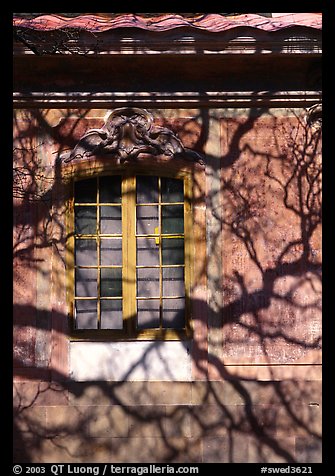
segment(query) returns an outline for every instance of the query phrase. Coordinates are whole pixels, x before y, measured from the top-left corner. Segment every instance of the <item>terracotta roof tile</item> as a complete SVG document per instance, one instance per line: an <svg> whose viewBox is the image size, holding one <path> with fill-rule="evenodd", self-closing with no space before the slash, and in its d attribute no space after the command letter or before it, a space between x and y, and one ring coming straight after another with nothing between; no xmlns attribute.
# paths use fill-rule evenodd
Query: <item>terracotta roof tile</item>
<svg viewBox="0 0 335 476"><path fill-rule="evenodd" d="M135 14L127 13L109 19L93 15L82 15L72 18L64 17L54 14L43 15L32 19L14 17L13 24L16 27L24 27L43 31L59 29L64 27L71 28L78 28L93 32L101 32L118 28L133 27L151 31L164 31L182 27L189 27L214 32L218 32L240 27L249 27L271 32L286 28L293 26L303 26L316 29L322 29L322 15L318 13L294 13L276 14L276 18L268 18L255 14L244 14L227 17L220 14L216 14L210 13L188 18L183 17L177 14L163 14L157 17L145 17Z"/></svg>

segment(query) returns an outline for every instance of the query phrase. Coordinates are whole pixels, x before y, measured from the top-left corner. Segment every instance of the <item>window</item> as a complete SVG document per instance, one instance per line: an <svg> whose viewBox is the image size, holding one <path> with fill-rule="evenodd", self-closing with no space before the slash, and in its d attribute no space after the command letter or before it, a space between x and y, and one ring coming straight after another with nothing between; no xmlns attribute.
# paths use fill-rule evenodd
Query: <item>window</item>
<svg viewBox="0 0 335 476"><path fill-rule="evenodd" d="M92 178L85 178L74 182L70 211L69 282L68 290L71 309L71 328L73 338L150 338L175 339L189 336L191 331L190 320L191 244L192 221L191 216L191 176L184 172L169 176L134 174L128 172L115 175L102 175Z"/></svg>

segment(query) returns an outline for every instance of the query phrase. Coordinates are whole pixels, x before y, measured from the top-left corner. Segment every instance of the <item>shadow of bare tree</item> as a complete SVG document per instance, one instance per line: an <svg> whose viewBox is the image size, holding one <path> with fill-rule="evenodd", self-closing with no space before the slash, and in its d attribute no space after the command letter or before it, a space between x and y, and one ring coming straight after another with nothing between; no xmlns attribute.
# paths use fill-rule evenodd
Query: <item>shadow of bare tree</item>
<svg viewBox="0 0 335 476"><path fill-rule="evenodd" d="M320 364L321 260L320 256L321 196L320 129L310 129L303 115L291 110L286 118L261 108L245 116L224 117L204 109L189 118L176 120L163 112L155 111L157 123L170 126L187 146L206 155L205 186L194 181L194 208L206 206L206 218L197 223L207 240L206 258L198 262L191 304L195 312L194 339L178 343L189 357L189 378L182 381L170 379L174 372L169 361L164 361L165 370L160 381L150 379L150 369L154 362L164 359L167 342L149 341L139 357L130 361L117 381L104 380L103 368L94 372L95 378L79 379L72 373L66 374L54 364L53 337L57 334L68 346L67 313L57 310L52 299L53 289L64 289L64 274L51 272L56 259L64 269L64 252L68 238L64 220L64 196L58 194L61 180L54 160L65 149L72 148L87 128L101 122L101 118L91 120L89 111L65 111L54 118L52 111L31 110L26 118L20 111L15 116L16 140L14 144L14 291L15 345L14 422L15 462L227 462L316 462L320 461L321 419L320 384L317 370ZM208 146L213 129L218 131L222 156L211 153ZM104 365L111 369L115 364L112 354L105 358ZM206 290L202 299L194 292L200 284ZM81 363L88 366L92 353Z"/></svg>

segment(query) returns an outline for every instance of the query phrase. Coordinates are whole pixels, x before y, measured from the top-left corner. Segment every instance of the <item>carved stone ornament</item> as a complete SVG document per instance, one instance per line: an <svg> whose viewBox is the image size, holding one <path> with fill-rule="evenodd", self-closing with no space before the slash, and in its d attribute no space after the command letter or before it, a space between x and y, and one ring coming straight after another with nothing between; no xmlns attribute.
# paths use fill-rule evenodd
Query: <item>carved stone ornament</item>
<svg viewBox="0 0 335 476"><path fill-rule="evenodd" d="M306 122L307 124L311 129L313 133L322 129L322 103L318 103L314 105L307 109L306 114Z"/></svg>
<svg viewBox="0 0 335 476"><path fill-rule="evenodd" d="M62 154L61 159L66 163L78 158L82 158L97 155L113 155L118 157L120 163L127 162L135 159L141 153L146 153L154 155L162 155L173 156L181 154L187 158L202 162L200 155L193 151L185 149L181 141L172 131L167 128L158 126L153 123L153 117L148 111L138 108L118 108L109 113L106 117L105 122L101 129L92 129L88 131L83 135L74 148L69 154Z"/></svg>

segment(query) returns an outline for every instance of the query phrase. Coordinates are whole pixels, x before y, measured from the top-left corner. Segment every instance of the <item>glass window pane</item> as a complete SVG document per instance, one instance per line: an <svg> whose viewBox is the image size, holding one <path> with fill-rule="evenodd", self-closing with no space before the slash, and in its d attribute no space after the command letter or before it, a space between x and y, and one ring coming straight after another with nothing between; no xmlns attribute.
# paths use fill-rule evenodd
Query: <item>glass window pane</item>
<svg viewBox="0 0 335 476"><path fill-rule="evenodd" d="M87 180L83 180L75 182L74 186L75 202L78 203L97 203L97 183L96 179L89 179Z"/></svg>
<svg viewBox="0 0 335 476"><path fill-rule="evenodd" d="M82 240L78 239L75 242L75 264L78 266L97 266L97 247L95 239L88 240L87 238Z"/></svg>
<svg viewBox="0 0 335 476"><path fill-rule="evenodd" d="M163 327L166 328L172 328L179 329L184 328L185 324L185 299L184 298L180 299L163 299L163 309L162 313Z"/></svg>
<svg viewBox="0 0 335 476"><path fill-rule="evenodd" d="M172 296L184 296L185 294L184 272L184 268L162 268L163 278L163 296L167 297Z"/></svg>
<svg viewBox="0 0 335 476"><path fill-rule="evenodd" d="M158 206L136 206L137 220L137 234L155 234L155 228L157 228L159 223L158 218Z"/></svg>
<svg viewBox="0 0 335 476"><path fill-rule="evenodd" d="M99 203L121 203L121 176L104 176L99 178Z"/></svg>
<svg viewBox="0 0 335 476"><path fill-rule="evenodd" d="M87 297L97 297L97 269L93 269L77 268L75 272L75 292L76 296Z"/></svg>
<svg viewBox="0 0 335 476"><path fill-rule="evenodd" d="M95 206L75 206L75 234L96 234L96 228L97 210Z"/></svg>
<svg viewBox="0 0 335 476"><path fill-rule="evenodd" d="M158 299L160 295L159 276L159 269L141 269L143 268L137 270L137 297L158 297Z"/></svg>
<svg viewBox="0 0 335 476"><path fill-rule="evenodd" d="M137 320L139 329L150 328L159 328L159 308L160 304L159 300L149 300L145 301L141 300L138 300L137 305Z"/></svg>
<svg viewBox="0 0 335 476"><path fill-rule="evenodd" d="M184 238L162 238L162 259L163 265L176 264L184 264Z"/></svg>
<svg viewBox="0 0 335 476"><path fill-rule="evenodd" d="M100 264L103 266L122 266L122 239L101 239L100 244Z"/></svg>
<svg viewBox="0 0 335 476"><path fill-rule="evenodd" d="M148 176L137 176L136 179L137 203L158 203L158 177Z"/></svg>
<svg viewBox="0 0 335 476"><path fill-rule="evenodd" d="M122 232L121 209L121 207L117 206L100 206L100 230L101 234L121 234Z"/></svg>
<svg viewBox="0 0 335 476"><path fill-rule="evenodd" d="M179 179L167 178L161 178L162 203L163 202L184 202L183 180Z"/></svg>
<svg viewBox="0 0 335 476"><path fill-rule="evenodd" d="M159 265L159 246L156 242L156 238L137 238L137 265L142 266L152 266Z"/></svg>
<svg viewBox="0 0 335 476"><path fill-rule="evenodd" d="M75 311L76 327L79 329L97 329L97 300L76 300L75 305Z"/></svg>
<svg viewBox="0 0 335 476"><path fill-rule="evenodd" d="M100 303L101 329L123 329L122 308L122 300L101 300Z"/></svg>
<svg viewBox="0 0 335 476"><path fill-rule="evenodd" d="M106 297L122 297L122 268L109 269L111 268L104 268L100 270L101 274L100 282L101 290L101 296Z"/></svg>
<svg viewBox="0 0 335 476"><path fill-rule="evenodd" d="M162 206L162 233L171 233L180 234L184 232L184 205L170 205L168 206Z"/></svg>

